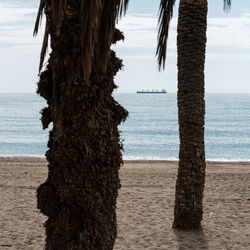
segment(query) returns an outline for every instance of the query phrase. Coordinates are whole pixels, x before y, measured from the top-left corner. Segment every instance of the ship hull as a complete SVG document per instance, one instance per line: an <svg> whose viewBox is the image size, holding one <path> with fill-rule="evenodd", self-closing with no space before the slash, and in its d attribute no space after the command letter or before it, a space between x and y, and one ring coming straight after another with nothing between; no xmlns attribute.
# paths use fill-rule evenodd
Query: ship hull
<svg viewBox="0 0 250 250"><path fill-rule="evenodd" d="M147 92L137 91L137 94L167 94L167 92Z"/></svg>

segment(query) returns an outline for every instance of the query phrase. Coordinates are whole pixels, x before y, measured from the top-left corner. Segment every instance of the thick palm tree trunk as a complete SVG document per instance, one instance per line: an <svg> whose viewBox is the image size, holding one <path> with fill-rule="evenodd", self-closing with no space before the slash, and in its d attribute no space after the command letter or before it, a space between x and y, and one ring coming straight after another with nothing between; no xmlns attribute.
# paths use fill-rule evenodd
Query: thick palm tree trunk
<svg viewBox="0 0 250 250"><path fill-rule="evenodd" d="M176 189L174 220L173 227L184 229L196 229L201 227L201 223L203 211L202 204L205 179L205 161L204 138L204 118L205 114L204 87L204 67L205 61L206 39L207 15L207 0L181 0L179 8L178 33L177 41L178 51L178 104L179 126L180 145L179 158L179 166Z"/></svg>
<svg viewBox="0 0 250 250"><path fill-rule="evenodd" d="M47 18L52 50L46 70L41 74L37 92L47 100L48 106L42 112L42 121L44 128L48 127L49 123L53 121L53 128L50 133L48 145L49 149L46 154L49 171L47 180L37 190L38 209L49 218L45 223L46 233L46 245L45 249L50 250L85 249L108 250L113 248L117 233L117 226L115 209L120 183L118 173L122 160L121 153L122 145L120 141L117 126L127 118L127 112L112 98L112 92L116 87L113 81L114 76L121 67L122 63L111 49L106 73L98 69L99 62L98 57L94 58L91 75L88 82L84 81L82 66L82 60L80 48L79 1L66 1L65 14L60 34L56 34L56 30L52 20L51 6L50 1L46 1L45 13ZM124 36L116 29L113 38L113 42L119 40Z"/></svg>

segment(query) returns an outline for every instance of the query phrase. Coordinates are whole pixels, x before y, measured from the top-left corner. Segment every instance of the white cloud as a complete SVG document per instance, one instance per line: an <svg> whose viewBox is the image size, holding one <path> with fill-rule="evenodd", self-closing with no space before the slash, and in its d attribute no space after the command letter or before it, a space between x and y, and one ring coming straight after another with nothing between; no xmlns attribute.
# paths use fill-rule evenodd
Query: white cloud
<svg viewBox="0 0 250 250"><path fill-rule="evenodd" d="M34 44L41 45L42 33L35 40L33 37L33 31L37 10L38 9L19 6L15 3L16 4L4 3L0 3L0 30L1 34L0 39L0 47L6 47L4 48L11 47L21 45L29 45ZM41 27L41 31L44 29Z"/></svg>
<svg viewBox="0 0 250 250"><path fill-rule="evenodd" d="M209 18L208 21L208 31L207 35L208 39L208 46L221 46L237 48L250 48L250 31L249 33L250 25L250 16L248 16L244 15L243 17L235 18Z"/></svg>
<svg viewBox="0 0 250 250"><path fill-rule="evenodd" d="M210 53L207 53L206 57L208 60L212 60L214 61L218 60L225 61L232 61L233 59L234 63L236 61L246 61L250 62L250 54L236 53L231 54L225 53L214 53L208 52Z"/></svg>
<svg viewBox="0 0 250 250"><path fill-rule="evenodd" d="M38 10L32 7L24 7L24 2L17 1L17 2L11 1L0 3L0 65L1 71L0 92L26 92L35 91L37 79L40 51L44 27L41 27L41 30L37 38L33 38L33 30L37 11Z"/></svg>
<svg viewBox="0 0 250 250"><path fill-rule="evenodd" d="M118 23L118 27L125 35L125 43L119 43L117 47L125 47L130 48L134 47L153 48L157 47L157 30L158 18L152 15L134 15L129 14ZM168 47L171 48L175 48L176 41L176 34L174 24L175 26L175 22L173 19L169 36Z"/></svg>
<svg viewBox="0 0 250 250"><path fill-rule="evenodd" d="M4 3L0 3L0 30L1 34L0 39L0 44L8 45L8 44L12 46L18 43L21 44L41 44L43 30L43 26L37 39L32 37L34 23L37 11L37 8L20 7L16 4L12 5ZM250 24L250 13L246 13L238 18L208 18L208 29L207 33L208 41L208 47L221 47L244 48L250 48L250 34L249 30ZM119 21L118 27L125 33L125 42L118 43L117 47L130 48L134 48L138 47L145 48L151 48L155 49L157 45L157 39L158 17L153 15L129 14L126 17ZM176 49L176 36L177 18L173 18L171 22L169 35L168 48L171 49Z"/></svg>
<svg viewBox="0 0 250 250"><path fill-rule="evenodd" d="M249 30L250 26L250 14L245 14L238 18L208 18L208 28L207 32L208 42L208 46L222 47L243 48L250 48L250 34ZM124 19L120 21L118 27L124 32L125 36L125 42L118 45L120 47L136 47L155 48L157 43L157 17L150 15L127 15ZM176 38L177 18L173 18L171 22L169 35L168 48L172 49L176 47Z"/></svg>
<svg viewBox="0 0 250 250"><path fill-rule="evenodd" d="M32 8L27 8L11 7L7 7L7 6L0 3L0 23L1 25L5 24L9 24L14 23L17 25L19 24L20 25L19 21L30 21L34 19L30 17L34 17L37 12L37 10Z"/></svg>
<svg viewBox="0 0 250 250"><path fill-rule="evenodd" d="M129 14L119 22L119 27L125 34L125 43L121 42L117 44L118 55L124 58L125 70L118 74L117 82L119 83L121 91L134 91L136 85L139 88L151 88L153 83L156 88L162 88L166 87L166 82L169 91L176 91L177 74L176 61L176 38L177 18L173 18L171 22L168 45L168 51L166 71L158 73L157 68L157 61L154 55L157 42L157 27L158 17L151 15ZM37 79L39 56L44 28L42 26L37 38L33 38L32 34L37 11L33 4L29 6L28 1L14 1L0 3L0 65L2 69L0 87L0 91L6 91L10 92L34 90ZM220 92L247 89L247 85L249 81L248 72L250 61L250 56L246 53L250 48L250 14L246 13L239 18L208 18L208 37L207 62L206 73L208 85L207 90Z"/></svg>
<svg viewBox="0 0 250 250"><path fill-rule="evenodd" d="M5 47L10 47L22 45L29 45L36 44L40 46L41 42L41 36L42 32L40 32L39 36L36 38L33 37L33 29L30 27L22 27L16 28L11 26L7 26L3 29L1 29L0 43L0 47L4 46Z"/></svg>
<svg viewBox="0 0 250 250"><path fill-rule="evenodd" d="M160 74L157 71L157 63L154 54L156 46L157 30L157 17L153 16L147 16L129 15L119 22L119 27L125 34L125 43L118 43L119 51L124 59L125 67L125 72L120 73L117 78L120 83L120 91L134 91L133 86L137 84L139 89L139 87L152 86L152 83L158 83L160 87L167 83L167 88L170 92L176 91L177 73L176 63L177 59L176 57L177 17L171 21L171 26L168 44L168 52L166 64L166 70ZM249 92L249 79L248 70L250 62L250 34L249 30L250 26L250 14L235 18L208 18L208 29L207 34L208 38L206 68L206 90L209 92Z"/></svg>

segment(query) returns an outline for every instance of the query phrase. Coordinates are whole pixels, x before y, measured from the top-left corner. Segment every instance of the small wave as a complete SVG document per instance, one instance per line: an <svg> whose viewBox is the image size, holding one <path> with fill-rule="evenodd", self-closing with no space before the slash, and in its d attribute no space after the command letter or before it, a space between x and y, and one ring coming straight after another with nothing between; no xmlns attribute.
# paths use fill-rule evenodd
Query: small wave
<svg viewBox="0 0 250 250"><path fill-rule="evenodd" d="M178 158L173 157L169 157L163 158L165 157L146 156L125 156L124 155L123 160L152 160L157 161L155 160L164 161L178 161ZM206 161L225 162L250 162L250 159L248 158L207 158ZM45 158L45 155L37 154L0 154L0 157L38 157Z"/></svg>
<svg viewBox="0 0 250 250"><path fill-rule="evenodd" d="M173 157L169 157L163 158L163 157L145 156L125 156L124 155L123 160L150 160L171 161L178 161L178 158ZM206 161L226 162L250 162L250 159L246 158L207 158ZM45 155L35 154L0 154L0 157L40 157L45 158Z"/></svg>
<svg viewBox="0 0 250 250"><path fill-rule="evenodd" d="M206 161L210 161L225 162L250 162L250 159L246 158L210 158L206 159Z"/></svg>
<svg viewBox="0 0 250 250"><path fill-rule="evenodd" d="M33 154L35 155L30 155L16 154L12 155L6 154L0 154L0 157L34 157L41 158L45 158L45 155L39 155Z"/></svg>
<svg viewBox="0 0 250 250"><path fill-rule="evenodd" d="M152 160L169 161L178 161L178 158L170 157L164 158L160 157L148 156L125 156L124 155L123 160ZM248 158L207 158L206 161L224 162L250 162L250 159Z"/></svg>
<svg viewBox="0 0 250 250"><path fill-rule="evenodd" d="M160 160L163 161L161 160L175 161L179 159L173 157L165 158L150 156L125 156L124 155L123 160Z"/></svg>

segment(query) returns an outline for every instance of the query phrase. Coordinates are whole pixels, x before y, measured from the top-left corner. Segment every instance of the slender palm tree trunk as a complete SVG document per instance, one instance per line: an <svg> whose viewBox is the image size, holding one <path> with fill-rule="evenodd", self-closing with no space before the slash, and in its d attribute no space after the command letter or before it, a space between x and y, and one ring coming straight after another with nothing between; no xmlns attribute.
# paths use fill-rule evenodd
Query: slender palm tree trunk
<svg viewBox="0 0 250 250"><path fill-rule="evenodd" d="M49 123L53 121L53 128L50 132L46 156L48 161L48 178L37 190L38 209L49 218L45 223L46 233L46 250L90 249L107 250L112 249L117 235L116 208L116 201L120 184L118 173L122 160L121 153L122 145L120 141L117 126L127 118L127 112L112 98L112 92L116 87L113 81L115 75L122 66L121 60L116 57L115 52L111 51L107 66L107 74L98 69L98 57L94 58L91 75L88 82L84 81L82 66L82 60L80 48L79 1L66 1L65 13L60 34L56 34L56 30L52 20L51 1L46 1L45 13L47 18L52 50L46 70L41 74L37 92L47 100L48 107L42 110L42 121L44 128L48 127ZM119 40L124 36L116 29L112 42Z"/></svg>
<svg viewBox="0 0 250 250"><path fill-rule="evenodd" d="M207 15L207 0L181 0L179 8L178 33L177 41L178 53L178 104L179 126L180 145L179 158L179 167L176 188L176 192L174 218L173 227L184 229L196 229L201 227L201 223L203 211L202 204L205 179L205 164L204 135L204 118L205 114L204 87L204 67L205 61L206 39Z"/></svg>

